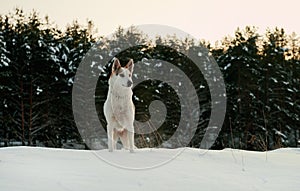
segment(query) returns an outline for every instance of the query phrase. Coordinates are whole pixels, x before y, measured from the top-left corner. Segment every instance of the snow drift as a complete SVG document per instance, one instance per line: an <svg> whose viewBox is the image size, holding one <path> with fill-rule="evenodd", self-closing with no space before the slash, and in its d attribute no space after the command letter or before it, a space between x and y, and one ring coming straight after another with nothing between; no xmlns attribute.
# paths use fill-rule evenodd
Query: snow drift
<svg viewBox="0 0 300 191"><path fill-rule="evenodd" d="M300 149L283 149L267 152L256 152L228 149L218 151L193 149L189 148L172 150L170 149L141 149L132 154L127 151L121 150L116 152L110 153L105 150L95 151L85 151L41 148L25 147L0 148L0 191L69 191L134 190L215 190L227 191L241 190L245 191L260 190L264 191L269 190L283 190L296 191L300 190ZM135 163L151 163L156 161L160 162L164 160L168 162L161 163L155 167L142 170L132 170L126 169L126 164L131 165ZM115 165L109 161L123 161L122 166ZM173 160L167 160L170 155L176 156ZM178 156L173 154L180 153Z"/></svg>

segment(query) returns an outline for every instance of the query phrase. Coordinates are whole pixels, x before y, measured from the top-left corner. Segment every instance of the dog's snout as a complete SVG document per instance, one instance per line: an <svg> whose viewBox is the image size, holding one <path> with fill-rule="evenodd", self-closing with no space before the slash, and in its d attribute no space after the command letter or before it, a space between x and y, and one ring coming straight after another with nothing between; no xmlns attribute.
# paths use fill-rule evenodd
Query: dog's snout
<svg viewBox="0 0 300 191"><path fill-rule="evenodd" d="M133 82L132 81L128 81L127 84L128 87L132 86Z"/></svg>

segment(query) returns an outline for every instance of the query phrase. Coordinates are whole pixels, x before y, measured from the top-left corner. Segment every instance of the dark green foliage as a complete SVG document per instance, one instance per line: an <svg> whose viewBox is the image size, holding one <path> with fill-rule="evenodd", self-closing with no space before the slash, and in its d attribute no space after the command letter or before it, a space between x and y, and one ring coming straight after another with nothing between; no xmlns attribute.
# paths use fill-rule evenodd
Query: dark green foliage
<svg viewBox="0 0 300 191"><path fill-rule="evenodd" d="M276 29L273 31L267 31L266 36L259 36L254 29L248 27L243 31L238 30L235 37L226 47L222 47L223 54L220 54L220 49L216 51L216 59L222 69L226 83L227 89L228 107L226 119L221 133L216 144L219 147L231 147L254 150L265 150L272 149L284 146L297 146L299 138L299 109L299 99L296 95L299 90L299 86L294 83L299 81L298 73L299 61L298 53L296 53L296 40L291 48L288 44L288 39L283 29ZM288 55L295 55L289 59Z"/></svg>
<svg viewBox="0 0 300 191"><path fill-rule="evenodd" d="M80 141L76 127L73 121L71 102L72 79L76 72L76 68L84 54L91 46L93 38L85 37L88 33L75 24L67 29L66 34L62 37L62 32L57 30L48 24L48 19L41 20L34 11L30 16L24 15L22 11L17 9L14 15L2 17L1 22L1 41L5 47L1 57L1 101L3 124L1 138L5 145L16 144L22 143L22 145L42 145L56 147L61 147L63 142L70 140L75 140Z"/></svg>

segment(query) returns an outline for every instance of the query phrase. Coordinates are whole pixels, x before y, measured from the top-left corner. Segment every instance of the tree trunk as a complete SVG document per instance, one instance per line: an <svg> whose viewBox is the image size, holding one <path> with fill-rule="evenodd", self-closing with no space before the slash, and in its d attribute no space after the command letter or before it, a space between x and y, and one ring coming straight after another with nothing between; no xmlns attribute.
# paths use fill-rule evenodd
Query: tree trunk
<svg viewBox="0 0 300 191"><path fill-rule="evenodd" d="M29 103L30 101L29 120L29 124L28 139L28 144L31 145L32 145L32 136L31 134L33 123L32 119L33 121L32 115L33 111L32 113L33 105L32 106L33 102L33 81L31 80L30 88Z"/></svg>
<svg viewBox="0 0 300 191"><path fill-rule="evenodd" d="M20 87L21 101L20 105L21 109L21 121L22 137L22 145L25 146L25 118L24 114L25 116L24 105L24 97L23 93L24 89L22 78L22 74L21 76Z"/></svg>

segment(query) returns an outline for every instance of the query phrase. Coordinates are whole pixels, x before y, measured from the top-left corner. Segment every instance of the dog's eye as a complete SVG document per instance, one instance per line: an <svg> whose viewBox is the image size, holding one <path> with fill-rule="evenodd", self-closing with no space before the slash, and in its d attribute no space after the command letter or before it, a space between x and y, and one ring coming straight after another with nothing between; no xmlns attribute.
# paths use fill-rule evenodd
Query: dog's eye
<svg viewBox="0 0 300 191"><path fill-rule="evenodd" d="M126 76L122 73L118 75L120 75L120 77L124 77Z"/></svg>

